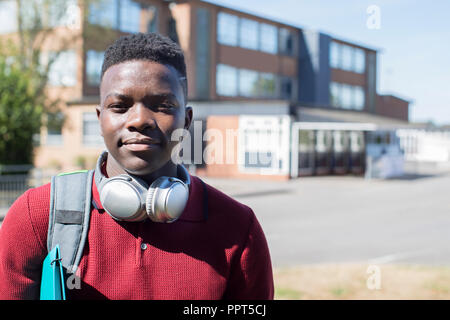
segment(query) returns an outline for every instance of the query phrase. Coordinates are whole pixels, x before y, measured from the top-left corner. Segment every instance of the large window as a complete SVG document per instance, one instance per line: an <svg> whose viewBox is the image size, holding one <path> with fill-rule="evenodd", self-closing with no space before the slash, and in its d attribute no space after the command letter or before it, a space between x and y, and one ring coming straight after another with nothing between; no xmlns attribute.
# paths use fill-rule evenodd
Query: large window
<svg viewBox="0 0 450 320"><path fill-rule="evenodd" d="M119 2L116 0L98 0L90 3L89 6L89 12L88 19L89 23L102 26L104 27L117 29L119 24L119 20L118 16L119 10L118 11Z"/></svg>
<svg viewBox="0 0 450 320"><path fill-rule="evenodd" d="M102 65L103 61L104 52L95 51L93 50L89 50L86 54L86 80L89 85L93 86L97 86L100 84L101 72Z"/></svg>
<svg viewBox="0 0 450 320"><path fill-rule="evenodd" d="M72 26L78 23L80 12L77 4L77 0L53 0L48 2L49 7L48 8L48 23L51 27L62 26Z"/></svg>
<svg viewBox="0 0 450 320"><path fill-rule="evenodd" d="M147 32L158 32L158 10L156 6L149 5L144 12L144 13L146 17Z"/></svg>
<svg viewBox="0 0 450 320"><path fill-rule="evenodd" d="M354 93L354 108L358 110L360 110L364 109L365 103L365 95L364 88L359 86L355 86L353 87Z"/></svg>
<svg viewBox="0 0 450 320"><path fill-rule="evenodd" d="M47 57L49 62L51 62L48 74L48 83L52 86L72 86L76 85L77 79L77 63L76 54L74 50L68 50L57 53L49 53Z"/></svg>
<svg viewBox="0 0 450 320"><path fill-rule="evenodd" d="M258 72L250 70L242 69L240 70L239 71L239 94L240 96L249 97L256 96L258 92Z"/></svg>
<svg viewBox="0 0 450 320"><path fill-rule="evenodd" d="M330 47L329 62L331 67L348 71L359 73L365 73L365 50L333 41L330 43Z"/></svg>
<svg viewBox="0 0 450 320"><path fill-rule="evenodd" d="M332 82L330 85L330 102L333 107L339 107L342 105L341 90L341 84L336 82Z"/></svg>
<svg viewBox="0 0 450 320"><path fill-rule="evenodd" d="M258 27L258 22L251 20L242 18L240 19L239 34L239 45L244 48L258 50L259 46Z"/></svg>
<svg viewBox="0 0 450 320"><path fill-rule="evenodd" d="M243 69L238 69L224 64L220 64L217 66L216 83L216 91L218 95L227 96L237 96L259 98L275 98L279 97L277 86L278 79L277 75L270 73L258 72L253 70Z"/></svg>
<svg viewBox="0 0 450 320"><path fill-rule="evenodd" d="M238 92L238 70L233 67L221 64L217 65L216 78L216 90L218 95L227 96L237 96Z"/></svg>
<svg viewBox="0 0 450 320"><path fill-rule="evenodd" d="M120 16L119 29L124 32L135 33L140 31L141 12L141 8L140 4L134 1L130 0L121 0L120 5Z"/></svg>
<svg viewBox="0 0 450 320"><path fill-rule="evenodd" d="M344 70L350 71L354 71L354 59L353 52L354 52L352 47L344 45L343 46L342 44L340 54L341 52L341 60L340 58L341 64L341 68Z"/></svg>
<svg viewBox="0 0 450 320"><path fill-rule="evenodd" d="M20 14L22 22L22 29L28 29L38 27L42 27L73 26L79 23L80 15L79 8L77 4L77 0L53 0L49 1L45 0L22 0L20 4ZM18 32L18 8L16 0L0 0L0 34L5 33Z"/></svg>
<svg viewBox="0 0 450 320"><path fill-rule="evenodd" d="M87 112L83 114L83 144L90 146L100 146L104 144L101 134L100 126L95 112Z"/></svg>
<svg viewBox="0 0 450 320"><path fill-rule="evenodd" d="M364 73L365 71L365 52L364 50L355 48L354 51L354 71L358 73Z"/></svg>
<svg viewBox="0 0 450 320"><path fill-rule="evenodd" d="M340 62L341 56L340 52L341 46L341 45L335 42L331 42L330 45L330 64L331 68L340 68L341 66L341 60Z"/></svg>
<svg viewBox="0 0 450 320"><path fill-rule="evenodd" d="M289 148L290 118L287 116L280 117L276 116L265 116L249 117L243 116L239 118L239 123L238 156L238 166L240 171L257 173L262 174L281 174L289 172Z"/></svg>
<svg viewBox="0 0 450 320"><path fill-rule="evenodd" d="M353 106L353 86L345 84L342 84L341 87L341 107L345 109L351 109Z"/></svg>
<svg viewBox="0 0 450 320"><path fill-rule="evenodd" d="M257 95L261 97L274 98L275 98L277 94L276 89L277 78L275 74L269 73L260 73L258 83Z"/></svg>
<svg viewBox="0 0 450 320"><path fill-rule="evenodd" d="M234 15L222 12L219 12L217 16L217 42L223 45L238 46L243 48L265 52L272 54L276 54L280 52L287 55L293 55L294 40L293 36L289 30L285 29L280 30L280 36L278 33L278 28L272 24L262 23L246 18L240 18Z"/></svg>
<svg viewBox="0 0 450 320"><path fill-rule="evenodd" d="M268 24L262 23L260 25L260 50L267 53L276 54L277 52L278 47L278 43L277 28L274 26Z"/></svg>
<svg viewBox="0 0 450 320"><path fill-rule="evenodd" d="M238 45L238 17L227 13L220 12L217 18L218 22L217 23L217 39L220 44L234 46Z"/></svg>
<svg viewBox="0 0 450 320"><path fill-rule="evenodd" d="M155 7L150 5L143 5L137 1L133 0L97 0L89 3L89 12L88 19L89 23L130 33L136 33L141 31L141 22L147 25L146 26L147 31L152 32L157 31L157 11Z"/></svg>
<svg viewBox="0 0 450 320"><path fill-rule="evenodd" d="M365 106L365 94L364 87L332 82L330 85L330 104L334 107L346 109L362 110Z"/></svg>
<svg viewBox="0 0 450 320"><path fill-rule="evenodd" d="M0 2L0 34L5 33L9 33L16 32L18 28L17 21L17 2L14 0L5 0Z"/></svg>

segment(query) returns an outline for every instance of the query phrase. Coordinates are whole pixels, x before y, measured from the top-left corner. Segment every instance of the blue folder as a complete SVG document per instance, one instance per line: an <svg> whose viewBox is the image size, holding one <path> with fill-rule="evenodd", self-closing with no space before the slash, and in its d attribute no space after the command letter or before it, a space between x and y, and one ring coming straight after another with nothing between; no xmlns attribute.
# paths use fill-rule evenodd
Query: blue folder
<svg viewBox="0 0 450 320"><path fill-rule="evenodd" d="M64 279L64 275L63 268L61 263L60 250L59 245L56 245L53 250L51 250L43 262L41 283L40 296L40 300L66 300L65 293Z"/></svg>

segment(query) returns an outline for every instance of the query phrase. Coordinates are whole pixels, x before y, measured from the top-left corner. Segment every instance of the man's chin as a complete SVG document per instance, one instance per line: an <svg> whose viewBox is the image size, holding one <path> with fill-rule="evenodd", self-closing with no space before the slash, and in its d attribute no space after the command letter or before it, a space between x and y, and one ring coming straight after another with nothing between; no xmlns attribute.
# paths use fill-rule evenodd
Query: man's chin
<svg viewBox="0 0 450 320"><path fill-rule="evenodd" d="M162 166L151 163L145 162L147 163L125 163L123 167L126 172L133 175L143 176L148 175L156 171L162 167Z"/></svg>

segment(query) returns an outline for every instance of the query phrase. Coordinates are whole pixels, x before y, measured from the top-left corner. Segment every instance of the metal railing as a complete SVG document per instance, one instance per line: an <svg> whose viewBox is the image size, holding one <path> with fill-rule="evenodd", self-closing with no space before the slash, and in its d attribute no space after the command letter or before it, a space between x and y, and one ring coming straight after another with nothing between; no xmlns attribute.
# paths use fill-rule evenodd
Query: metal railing
<svg viewBox="0 0 450 320"><path fill-rule="evenodd" d="M9 208L17 198L21 196L28 189L42 185L49 182L52 174L44 172L44 170L35 168L29 165L0 165L0 208Z"/></svg>

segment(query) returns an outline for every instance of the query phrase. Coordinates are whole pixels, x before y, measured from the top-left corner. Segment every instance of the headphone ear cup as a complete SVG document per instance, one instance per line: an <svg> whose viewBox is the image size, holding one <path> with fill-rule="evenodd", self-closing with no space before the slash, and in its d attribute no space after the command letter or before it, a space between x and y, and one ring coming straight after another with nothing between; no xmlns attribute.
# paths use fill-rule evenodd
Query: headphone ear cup
<svg viewBox="0 0 450 320"><path fill-rule="evenodd" d="M146 188L130 183L131 178L125 175L121 175L103 181L99 188L100 200L104 208L109 215L116 220L125 221L143 221L146 217L146 212L143 207L143 203L142 194L147 191Z"/></svg>
<svg viewBox="0 0 450 320"><path fill-rule="evenodd" d="M152 221L157 222L158 222L155 216L155 214L153 206L154 202L155 188L151 187L148 190L148 192L146 198L146 211L148 216Z"/></svg>
<svg viewBox="0 0 450 320"><path fill-rule="evenodd" d="M179 179L171 177L160 177L152 183L148 191L146 199L146 210L149 217L152 221L157 222L170 223L176 221L181 215L186 205L189 195L189 187L184 182Z"/></svg>

